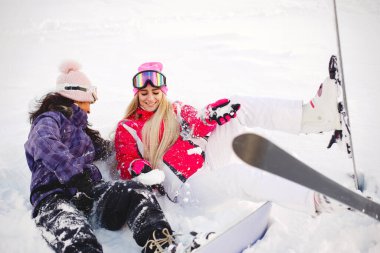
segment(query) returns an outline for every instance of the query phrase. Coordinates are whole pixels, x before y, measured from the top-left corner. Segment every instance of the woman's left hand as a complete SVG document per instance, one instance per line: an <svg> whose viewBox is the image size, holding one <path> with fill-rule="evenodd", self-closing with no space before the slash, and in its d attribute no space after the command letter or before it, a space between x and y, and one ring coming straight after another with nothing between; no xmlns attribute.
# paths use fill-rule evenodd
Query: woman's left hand
<svg viewBox="0 0 380 253"><path fill-rule="evenodd" d="M206 107L206 121L208 121L208 123L212 123L210 122L215 121L220 125L222 125L226 123L232 119L230 118L235 118L237 112L240 108L240 104L237 103L232 105L230 100L225 98L226 99L221 99L211 104Z"/></svg>
<svg viewBox="0 0 380 253"><path fill-rule="evenodd" d="M160 184L164 181L165 177L165 176L164 172L159 169L152 169L152 170L146 173L142 173L134 178L136 180L140 182L145 185L150 186Z"/></svg>
<svg viewBox="0 0 380 253"><path fill-rule="evenodd" d="M157 184L161 184L164 180L165 176L164 172L158 169L152 169L151 165L147 160L143 159L137 159L132 162L130 169L129 169L132 176L135 180L140 182L145 185L150 186Z"/></svg>

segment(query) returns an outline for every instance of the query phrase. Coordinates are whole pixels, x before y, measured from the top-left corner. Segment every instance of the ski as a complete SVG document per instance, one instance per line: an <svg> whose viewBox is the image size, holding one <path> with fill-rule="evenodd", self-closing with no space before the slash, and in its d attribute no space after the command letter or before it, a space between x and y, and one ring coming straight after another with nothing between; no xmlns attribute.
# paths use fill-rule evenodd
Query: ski
<svg viewBox="0 0 380 253"><path fill-rule="evenodd" d="M269 140L253 133L245 133L234 138L232 146L234 151L239 158L248 164L255 167L266 171L292 181L299 184L323 194L336 200L373 218L380 221L380 204L370 200L344 187L313 169L276 145Z"/></svg>
<svg viewBox="0 0 380 253"><path fill-rule="evenodd" d="M265 234L268 227L270 216L271 206L271 202L267 202L244 218L237 222L225 231L217 235L208 241L200 247L190 252L193 253L211 253L220 252L235 253L239 253L255 243L256 241L261 239Z"/></svg>
<svg viewBox="0 0 380 253"><path fill-rule="evenodd" d="M345 89L343 84L340 78L337 57L332 55L329 62L329 67L328 65L330 79L335 80L336 85L339 90L340 95L338 98L338 111L340 115L341 130L335 130L328 144L327 148L331 148L334 143L337 143L337 145L342 146L343 145L348 155L348 157L352 159L354 172L353 177L356 189L363 191L364 183L363 177L361 174L360 180L356 168L353 150L352 139L350 124L347 106L347 102Z"/></svg>

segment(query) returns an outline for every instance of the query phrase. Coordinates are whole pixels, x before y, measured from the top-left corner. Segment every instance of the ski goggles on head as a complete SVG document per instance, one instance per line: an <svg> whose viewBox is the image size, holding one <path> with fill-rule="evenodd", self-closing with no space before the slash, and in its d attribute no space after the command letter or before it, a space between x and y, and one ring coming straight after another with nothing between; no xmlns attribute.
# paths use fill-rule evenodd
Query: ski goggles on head
<svg viewBox="0 0 380 253"><path fill-rule="evenodd" d="M134 88L139 89L145 88L148 85L146 84L150 84L154 87L160 88L161 87L166 86L166 77L161 73L157 71L151 70L145 70L147 71L142 71L138 73L134 76L132 80Z"/></svg>
<svg viewBox="0 0 380 253"><path fill-rule="evenodd" d="M93 103L98 100L97 93L97 87L95 86L90 86L89 88L85 88L78 85L75 86L71 85L65 85L64 83L64 90L73 90L73 91L77 90L82 91L88 93L90 93L94 101L91 103Z"/></svg>

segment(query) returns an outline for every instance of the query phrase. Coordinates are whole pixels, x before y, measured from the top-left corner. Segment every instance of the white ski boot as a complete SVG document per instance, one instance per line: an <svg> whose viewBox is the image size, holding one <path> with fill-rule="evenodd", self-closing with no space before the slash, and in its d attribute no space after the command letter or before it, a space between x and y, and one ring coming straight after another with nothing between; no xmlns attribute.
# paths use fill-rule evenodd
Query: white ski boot
<svg viewBox="0 0 380 253"><path fill-rule="evenodd" d="M167 252L174 253L189 253L207 243L208 240L210 240L216 235L215 232L202 233L198 233L193 231L188 234L184 235L178 235L177 234L176 239L181 241L180 242L176 244L174 244L168 247Z"/></svg>
<svg viewBox="0 0 380 253"><path fill-rule="evenodd" d="M338 99L340 91L335 82L335 80L329 78L325 78L327 79L321 84L317 93L315 97L308 103L303 105L301 129L301 133L317 133L341 129L340 115L338 111Z"/></svg>
<svg viewBox="0 0 380 253"><path fill-rule="evenodd" d="M316 192L314 194L314 199L315 209L317 214L326 213L333 213L343 211L354 211L352 207L347 206L323 194Z"/></svg>

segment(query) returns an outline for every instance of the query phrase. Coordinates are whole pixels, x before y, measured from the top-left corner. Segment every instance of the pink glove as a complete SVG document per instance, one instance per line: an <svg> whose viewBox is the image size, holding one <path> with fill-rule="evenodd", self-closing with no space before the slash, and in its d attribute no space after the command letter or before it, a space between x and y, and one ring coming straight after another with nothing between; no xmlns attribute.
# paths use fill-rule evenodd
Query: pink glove
<svg viewBox="0 0 380 253"><path fill-rule="evenodd" d="M152 171L152 169L151 164L147 161L143 159L139 159L133 161L130 168L129 169L130 175L131 173L132 178L139 176L142 173L147 173L151 171Z"/></svg>
<svg viewBox="0 0 380 253"><path fill-rule="evenodd" d="M215 121L220 125L222 125L226 123L232 119L230 118L234 118L236 117L236 113L240 108L240 104L231 104L229 99L224 98L226 99L221 99L211 104L206 107L206 116L205 118L208 123L213 123L211 122Z"/></svg>

